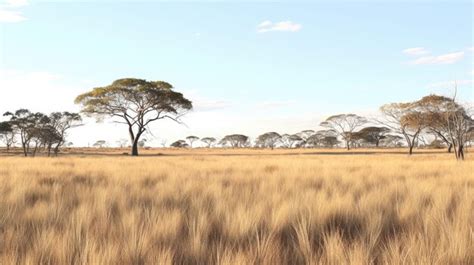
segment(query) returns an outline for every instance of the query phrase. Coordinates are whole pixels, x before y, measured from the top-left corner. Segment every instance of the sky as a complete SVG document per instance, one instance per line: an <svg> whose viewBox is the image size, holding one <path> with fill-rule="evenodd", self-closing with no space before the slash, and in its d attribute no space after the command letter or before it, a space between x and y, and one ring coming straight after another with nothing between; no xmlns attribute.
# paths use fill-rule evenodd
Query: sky
<svg viewBox="0 0 474 265"><path fill-rule="evenodd" d="M166 140L167 144L190 135L222 137L227 134L240 133L254 137L265 132L295 133L307 129L317 130L320 122L332 114L351 113L369 116L377 115L378 108L385 103L412 101L432 93L452 96L454 80L458 83L459 98L464 102L474 102L473 25L473 5L471 1L280 1L241 2L237 1L66 1L0 0L0 112L26 108L47 113L54 111L80 111L80 107L74 104L74 97L95 87L108 85L117 79L129 77L167 81L194 102L194 110L183 118L184 125L162 120L151 127L152 133L146 136L151 146L158 146ZM127 128L108 120L97 124L94 119L85 119L85 125L70 131L69 138L76 146L87 146L102 138L113 145L119 138L127 138Z"/></svg>

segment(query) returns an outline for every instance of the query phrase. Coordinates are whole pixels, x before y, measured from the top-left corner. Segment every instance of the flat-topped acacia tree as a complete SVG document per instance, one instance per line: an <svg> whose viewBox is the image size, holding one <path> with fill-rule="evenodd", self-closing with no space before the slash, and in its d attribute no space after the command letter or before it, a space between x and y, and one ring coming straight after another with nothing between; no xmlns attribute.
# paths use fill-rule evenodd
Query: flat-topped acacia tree
<svg viewBox="0 0 474 265"><path fill-rule="evenodd" d="M82 105L82 112L90 116L95 116L99 121L107 116L118 119L118 123L127 124L132 146L131 156L138 156L138 147L140 138L147 128L150 123L162 119L169 119L179 122L179 118L192 108L192 102L184 97L181 93L175 92L171 84L161 81L148 81L141 79L127 78L117 80L108 86L95 88L91 91L80 95L76 98L75 103Z"/></svg>

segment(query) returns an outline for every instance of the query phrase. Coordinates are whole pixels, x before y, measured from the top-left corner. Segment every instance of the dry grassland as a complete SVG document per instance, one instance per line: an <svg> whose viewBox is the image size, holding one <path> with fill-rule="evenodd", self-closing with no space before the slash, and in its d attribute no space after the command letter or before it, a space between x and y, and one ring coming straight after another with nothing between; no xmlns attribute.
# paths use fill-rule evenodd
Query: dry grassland
<svg viewBox="0 0 474 265"><path fill-rule="evenodd" d="M285 151L203 151L163 151L163 156L140 157L71 155L57 158L0 157L0 264L297 264L474 264L474 160L469 156L467 161L458 162L449 154L428 153L411 156L388 152L377 154L342 155L339 151L333 155L298 154Z"/></svg>

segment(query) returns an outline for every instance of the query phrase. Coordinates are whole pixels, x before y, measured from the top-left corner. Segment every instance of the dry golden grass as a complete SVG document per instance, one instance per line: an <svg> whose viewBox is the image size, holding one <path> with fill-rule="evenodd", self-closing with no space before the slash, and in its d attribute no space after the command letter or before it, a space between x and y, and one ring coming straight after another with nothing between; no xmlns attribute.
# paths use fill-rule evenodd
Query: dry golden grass
<svg viewBox="0 0 474 265"><path fill-rule="evenodd" d="M462 162L455 161L452 155L432 153L410 157L401 154L349 155L318 155L263 151L234 151L219 151L200 150L181 153L177 151L163 151L167 156L144 157L72 156L49 158L0 157L0 264L270 264L474 264L474 164L472 159Z"/></svg>

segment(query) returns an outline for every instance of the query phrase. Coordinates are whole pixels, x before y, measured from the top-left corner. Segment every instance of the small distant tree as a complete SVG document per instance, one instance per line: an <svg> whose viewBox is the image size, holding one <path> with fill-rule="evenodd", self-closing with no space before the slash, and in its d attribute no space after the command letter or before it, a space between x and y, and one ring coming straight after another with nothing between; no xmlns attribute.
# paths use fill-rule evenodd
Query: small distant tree
<svg viewBox="0 0 474 265"><path fill-rule="evenodd" d="M0 140L3 141L6 147L6 151L9 152L10 148L15 145L16 140L15 136L15 132L10 122L0 122Z"/></svg>
<svg viewBox="0 0 474 265"><path fill-rule="evenodd" d="M257 137L256 144L258 147L269 148L274 149L280 140L281 139L281 135L275 132L267 132Z"/></svg>
<svg viewBox="0 0 474 265"><path fill-rule="evenodd" d="M319 130L309 137L306 141L306 145L310 147L329 147L325 145L328 142L324 140L331 139L326 137L336 137L337 140L337 132L333 130Z"/></svg>
<svg viewBox="0 0 474 265"><path fill-rule="evenodd" d="M361 139L368 143L375 145L375 147L379 147L380 140L384 139L386 134L390 132L390 129L389 129L385 127L378 127L372 126L370 127L366 127L357 132L357 138Z"/></svg>
<svg viewBox="0 0 474 265"><path fill-rule="evenodd" d="M118 140L117 139L117 144L120 148L124 148L128 146L129 140L125 139L126 138L122 138Z"/></svg>
<svg viewBox="0 0 474 265"><path fill-rule="evenodd" d="M74 128L84 125L82 123L82 117L78 113L64 112L54 112L49 115L49 122L51 126L55 131L55 133L58 137L56 143L55 141L54 153L57 155L61 146L65 144L67 135L67 131Z"/></svg>
<svg viewBox="0 0 474 265"><path fill-rule="evenodd" d="M108 143L104 140L100 140L96 141L93 145L94 147L99 148L104 148L107 144Z"/></svg>
<svg viewBox="0 0 474 265"><path fill-rule="evenodd" d="M192 149L193 145L194 142L199 140L199 137L195 136L189 136L187 137L186 138L186 139L189 143L189 145Z"/></svg>
<svg viewBox="0 0 474 265"><path fill-rule="evenodd" d="M291 134L293 135L288 134L285 134L281 135L280 141L283 147L288 148L292 148L294 147L303 141L303 137L302 139L298 134Z"/></svg>
<svg viewBox="0 0 474 265"><path fill-rule="evenodd" d="M185 148L189 147L188 142L187 144L185 140L179 140L174 142L169 146L176 148Z"/></svg>
<svg viewBox="0 0 474 265"><path fill-rule="evenodd" d="M301 144L307 145L307 141L311 136L315 134L315 131L313 130L304 130L296 134L302 139L303 143Z"/></svg>
<svg viewBox="0 0 474 265"><path fill-rule="evenodd" d="M141 139L138 143L138 147L143 148L146 146L147 139Z"/></svg>
<svg viewBox="0 0 474 265"><path fill-rule="evenodd" d="M131 156L138 156L138 148L141 136L145 133L149 124L155 121L163 119L170 119L179 123L179 118L192 108L192 103L181 94L172 90L172 85L166 82L160 81L148 81L141 79L128 78L114 81L110 86L95 88L91 91L81 95L76 98L75 103L82 105L82 112L88 115L96 116L99 121L107 116L117 118L116 122L126 124L128 127L132 149Z"/></svg>
<svg viewBox="0 0 474 265"><path fill-rule="evenodd" d="M219 143L221 145L225 146L227 145L232 147L233 148L239 148L247 146L248 144L249 137L244 135L238 134L231 134L233 135L228 135L223 138Z"/></svg>
<svg viewBox="0 0 474 265"><path fill-rule="evenodd" d="M216 141L216 139L212 137L204 137L206 138L202 138L201 141L206 144L209 149Z"/></svg>
<svg viewBox="0 0 474 265"><path fill-rule="evenodd" d="M167 139L162 139L160 143L162 145L160 146L164 148L165 146L166 148Z"/></svg>
<svg viewBox="0 0 474 265"><path fill-rule="evenodd" d="M400 147L402 146L402 142L404 139L404 138L398 135L397 135L387 134L389 135L385 135L383 139L380 140L379 145L381 145L385 147Z"/></svg>
<svg viewBox="0 0 474 265"><path fill-rule="evenodd" d="M320 126L336 131L342 138L346 143L347 150L350 150L353 134L356 130L362 126L367 123L367 119L363 117L359 116L355 114L340 114L328 117L325 121L320 124Z"/></svg>
<svg viewBox="0 0 474 265"><path fill-rule="evenodd" d="M321 139L322 146L332 148L336 146L340 143L340 142L336 136L326 136Z"/></svg>

